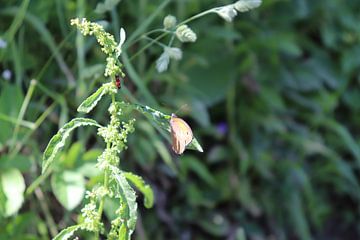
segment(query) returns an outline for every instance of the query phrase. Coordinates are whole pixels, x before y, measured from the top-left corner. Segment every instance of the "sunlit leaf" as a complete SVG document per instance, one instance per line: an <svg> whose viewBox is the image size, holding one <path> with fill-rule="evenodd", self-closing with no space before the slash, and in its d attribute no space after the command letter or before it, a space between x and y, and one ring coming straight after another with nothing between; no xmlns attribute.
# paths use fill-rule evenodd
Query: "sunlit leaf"
<svg viewBox="0 0 360 240"><path fill-rule="evenodd" d="M90 125L91 126L102 127L95 120L84 118L75 118L61 128L56 135L53 136L50 141L44 152L43 156L42 171L42 175L46 171L53 162L57 153L61 150L65 143L65 142L69 135L71 131L72 131L76 128L82 126Z"/></svg>
<svg viewBox="0 0 360 240"><path fill-rule="evenodd" d="M24 179L19 170L12 168L14 169L9 169L5 171L0 174L0 180L2 191L4 194L6 198L5 209L5 216L9 216L15 214L20 208L21 207L24 200L23 194L25 189L25 183Z"/></svg>
<svg viewBox="0 0 360 240"><path fill-rule="evenodd" d="M63 171L65 172L56 173L52 175L51 182L53 192L58 200L67 210L71 211L80 204L84 196L85 192L85 181L82 174L77 172L67 171Z"/></svg>
<svg viewBox="0 0 360 240"><path fill-rule="evenodd" d="M123 172L122 172L118 169L114 167L111 167L111 177L116 181L118 194L124 207L122 212L120 213L123 215L125 227L126 228L127 238L123 239L129 240L135 228L137 219L137 208L138 206L136 200L136 196L135 192L131 187L126 179L126 178Z"/></svg>
<svg viewBox="0 0 360 240"><path fill-rule="evenodd" d="M106 89L104 85L103 85L94 93L81 103L77 110L79 112L89 113L98 103L101 99L106 93Z"/></svg>
<svg viewBox="0 0 360 240"><path fill-rule="evenodd" d="M125 172L124 174L127 180L134 184L137 189L144 195L144 205L146 208L150 208L153 206L154 200L154 195L150 185L146 184L142 178L143 177L141 177L130 172Z"/></svg>
<svg viewBox="0 0 360 240"><path fill-rule="evenodd" d="M81 225L73 225L75 226L71 226L62 230L59 234L54 237L53 240L66 240L73 236L74 232L78 230L83 226Z"/></svg>

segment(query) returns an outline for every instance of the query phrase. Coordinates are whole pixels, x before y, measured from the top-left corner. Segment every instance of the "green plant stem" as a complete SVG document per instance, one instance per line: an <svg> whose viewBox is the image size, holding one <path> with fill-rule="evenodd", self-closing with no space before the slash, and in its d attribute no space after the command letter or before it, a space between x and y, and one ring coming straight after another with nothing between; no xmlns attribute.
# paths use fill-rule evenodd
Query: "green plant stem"
<svg viewBox="0 0 360 240"><path fill-rule="evenodd" d="M33 93L34 92L37 81L33 79L33 80L30 81L30 86L28 90L24 100L21 107L18 117L16 122L15 127L12 138L12 151L15 147L16 141L20 127L20 124L23 119L24 116L29 103Z"/></svg>
<svg viewBox="0 0 360 240"><path fill-rule="evenodd" d="M185 24L197 19L211 13L215 13L214 12L216 8L211 8L213 9L210 9L195 15L183 21L176 25L178 26L175 27L178 27Z"/></svg>
<svg viewBox="0 0 360 240"><path fill-rule="evenodd" d="M155 38L149 43L142 48L134 54L133 54L129 60L131 61L148 48L153 44L157 42L168 34L174 32L168 31L166 31L162 33L162 34ZM208 14L213 13L216 8L213 8L208 10L193 16L183 21L176 25L176 28L182 25L190 22L204 16ZM160 31L160 29L155 29L144 34L143 36L146 35L148 35L152 33ZM131 43L127 44L124 49L127 49L128 47L136 42L142 38L138 38L140 39L137 39ZM172 44L173 39L171 39L170 41Z"/></svg>
<svg viewBox="0 0 360 240"><path fill-rule="evenodd" d="M104 205L105 200L105 196L102 196L100 200L98 211L99 219L101 221ZM108 191L109 175L109 170L107 169L105 169L104 174L104 184L103 186L106 191ZM96 239L100 239L100 232L99 229L96 233ZM111 145L111 143L107 143L107 149L110 149Z"/></svg>
<svg viewBox="0 0 360 240"><path fill-rule="evenodd" d="M10 123L15 124L17 123L17 119L10 117L9 116L2 113L0 113L0 120L5 121ZM31 129L34 129L35 127L34 123L28 121L22 120L19 124L24 127Z"/></svg>
<svg viewBox="0 0 360 240"><path fill-rule="evenodd" d="M56 105L55 101L54 103L47 108L35 122L34 125L34 127L28 134L23 137L19 144L17 144L15 148L11 151L10 156L11 158L15 156L19 151L24 144L31 136L40 125L47 117L53 110Z"/></svg>
<svg viewBox="0 0 360 240"><path fill-rule="evenodd" d="M50 168L48 171L47 171L43 174L42 174L32 182L30 186L26 189L25 194L25 198L29 197L40 184L47 178L52 171L51 170Z"/></svg>
<svg viewBox="0 0 360 240"><path fill-rule="evenodd" d="M126 53L127 52L123 52L121 58L122 56L122 60L125 67L129 76L130 76L132 80L138 88L140 93L142 94L148 103L153 105L154 106L158 106L158 104L155 98L151 93L144 83L141 78L136 71L131 63L129 58Z"/></svg>
<svg viewBox="0 0 360 240"><path fill-rule="evenodd" d="M158 45L163 48L164 48L168 47L164 44L160 42L155 40L152 38L147 36L143 36L144 39L148 40L153 41Z"/></svg>
<svg viewBox="0 0 360 240"><path fill-rule="evenodd" d="M125 42L123 46L126 50L130 43L130 45L133 44L134 40L140 36L146 29L156 17L157 15L161 14L163 10L171 1L172 0L164 0L155 11L148 17L146 19L133 33L129 38L127 42Z"/></svg>
<svg viewBox="0 0 360 240"><path fill-rule="evenodd" d="M36 188L35 193L35 194L39 201L38 200L41 209L44 214L46 222L49 228L51 236L52 236L53 239L58 233L58 230L56 226L57 226L51 214L44 195L40 188Z"/></svg>
<svg viewBox="0 0 360 240"><path fill-rule="evenodd" d="M175 38L175 34L174 33L171 37L171 38L169 42L168 47L171 47Z"/></svg>
<svg viewBox="0 0 360 240"><path fill-rule="evenodd" d="M115 104L115 94L112 94L111 96L112 100L112 104Z"/></svg>
<svg viewBox="0 0 360 240"><path fill-rule="evenodd" d="M104 171L104 182L103 186L106 192L108 192L109 176L109 169L106 168ZM100 221L101 220L104 206L105 198L105 196L102 196L100 200L98 211ZM115 104L115 94L111 94L112 104ZM100 239L100 231L97 231L96 234L96 239ZM107 144L106 148L109 149L111 148L111 143L107 143Z"/></svg>
<svg viewBox="0 0 360 240"><path fill-rule="evenodd" d="M78 82L76 89L76 95L79 96L83 96L86 91L86 85L84 81L84 71L86 66L85 57L85 53L84 42L85 42L83 34L79 31L77 31L76 38L77 59L78 74L79 78L78 79L77 78ZM85 14L85 4L84 0L77 0L77 15L79 18L83 18Z"/></svg>
<svg viewBox="0 0 360 240"><path fill-rule="evenodd" d="M165 32L163 33L154 39L149 43L147 44L134 54L133 54L129 60L130 61L131 61L144 51L157 41L158 41L164 37L169 33Z"/></svg>

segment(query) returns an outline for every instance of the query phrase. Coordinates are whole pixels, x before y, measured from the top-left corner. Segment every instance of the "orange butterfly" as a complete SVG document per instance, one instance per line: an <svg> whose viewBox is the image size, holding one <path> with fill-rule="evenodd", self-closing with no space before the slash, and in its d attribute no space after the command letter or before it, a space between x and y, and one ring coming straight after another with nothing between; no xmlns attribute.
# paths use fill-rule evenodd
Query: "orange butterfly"
<svg viewBox="0 0 360 240"><path fill-rule="evenodd" d="M171 129L172 147L173 151L177 154L182 154L184 151L187 145L190 144L193 139L193 134L191 129L189 125L182 119L178 117L174 114L171 115L170 124Z"/></svg>

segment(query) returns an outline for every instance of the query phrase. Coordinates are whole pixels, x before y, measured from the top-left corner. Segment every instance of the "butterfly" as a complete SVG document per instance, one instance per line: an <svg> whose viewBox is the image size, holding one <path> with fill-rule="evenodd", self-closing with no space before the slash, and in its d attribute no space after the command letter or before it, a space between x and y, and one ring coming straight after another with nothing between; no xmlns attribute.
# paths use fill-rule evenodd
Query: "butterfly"
<svg viewBox="0 0 360 240"><path fill-rule="evenodd" d="M182 154L184 151L187 145L190 144L193 139L193 134L191 129L189 125L182 119L178 117L174 114L171 115L170 123L171 133L172 143L172 147L173 151L177 154Z"/></svg>

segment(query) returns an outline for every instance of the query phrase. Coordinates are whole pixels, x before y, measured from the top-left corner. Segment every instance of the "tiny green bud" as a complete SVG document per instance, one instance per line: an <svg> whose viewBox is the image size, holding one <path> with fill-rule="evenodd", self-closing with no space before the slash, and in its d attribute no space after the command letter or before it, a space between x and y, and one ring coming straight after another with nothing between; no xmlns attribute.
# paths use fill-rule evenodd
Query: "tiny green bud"
<svg viewBox="0 0 360 240"><path fill-rule="evenodd" d="M176 35L178 39L182 42L195 42L197 39L196 33L190 29L187 25L180 25L176 30Z"/></svg>
<svg viewBox="0 0 360 240"><path fill-rule="evenodd" d="M176 26L177 21L176 17L172 16L173 15L169 15L165 17L163 21L164 28L166 29L170 29Z"/></svg>

